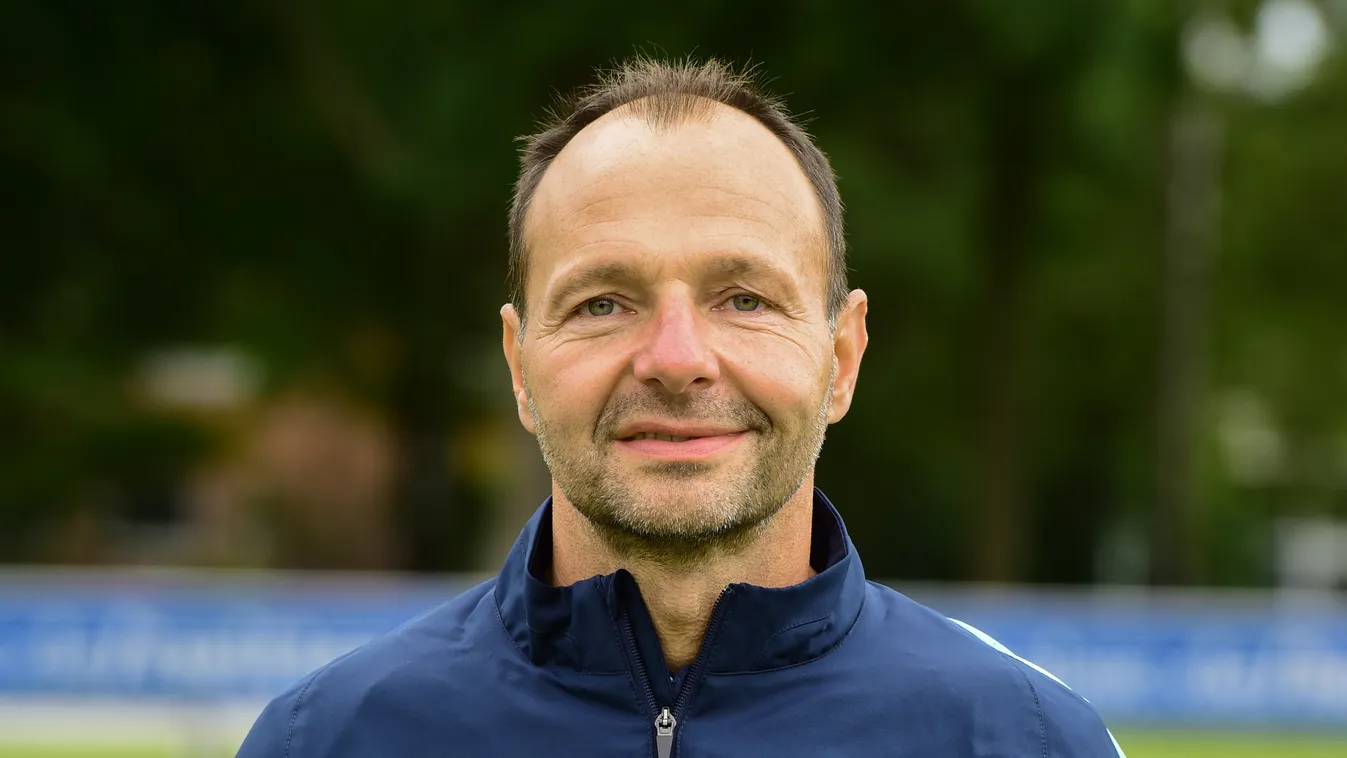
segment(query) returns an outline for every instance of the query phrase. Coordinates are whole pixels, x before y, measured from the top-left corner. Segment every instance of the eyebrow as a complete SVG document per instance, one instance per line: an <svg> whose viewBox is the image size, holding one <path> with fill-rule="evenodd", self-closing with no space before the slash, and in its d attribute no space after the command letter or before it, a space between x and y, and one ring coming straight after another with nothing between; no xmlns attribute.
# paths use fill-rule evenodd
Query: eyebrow
<svg viewBox="0 0 1347 758"><path fill-rule="evenodd" d="M788 301L798 296L798 288L793 279L787 272L770 262L757 257L737 254L723 254L715 257L709 264L713 277L720 280L737 279L747 279L766 280L779 290L775 293L779 305L787 305L779 300L784 297Z"/></svg>
<svg viewBox="0 0 1347 758"><path fill-rule="evenodd" d="M709 267L720 277L725 278L752 276L767 276L775 278L784 278L786 274L776 267L753 258L739 255L721 255L712 260Z"/></svg>
<svg viewBox="0 0 1347 758"><path fill-rule="evenodd" d="M580 294L601 286L621 282L630 282L639 279L637 267L629 263L621 262L606 262L583 268L567 276L547 300L548 312L554 312L558 309L568 307L571 300Z"/></svg>
<svg viewBox="0 0 1347 758"><path fill-rule="evenodd" d="M616 284L637 282L642 278L639 267L628 262L610 261L581 268L566 275L562 282L549 297L546 304L549 312L569 307L573 299L583 294ZM788 274L776 266L755 257L731 253L714 255L706 264L710 279L719 280L742 278L758 278L770 280L776 286L785 288L787 295L794 296L797 290Z"/></svg>

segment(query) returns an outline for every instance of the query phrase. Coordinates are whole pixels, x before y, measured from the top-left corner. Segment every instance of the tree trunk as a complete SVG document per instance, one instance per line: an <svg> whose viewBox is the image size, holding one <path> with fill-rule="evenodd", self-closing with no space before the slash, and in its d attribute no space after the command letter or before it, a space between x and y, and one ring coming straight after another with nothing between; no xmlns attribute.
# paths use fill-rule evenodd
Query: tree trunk
<svg viewBox="0 0 1347 758"><path fill-rule="evenodd" d="M1035 130L1031 121L1032 106L1024 101L1023 89L1004 81L995 94L990 121L989 174L983 214L983 278L975 324L979 349L976 359L978 427L972 578L982 581L1001 582L1019 580L1024 569L1028 537L1024 480L1025 417L1022 392L1024 301L1029 252L1029 218L1032 211Z"/></svg>
<svg viewBox="0 0 1347 758"><path fill-rule="evenodd" d="M1156 505L1152 542L1152 581L1164 584L1188 584L1198 579L1193 527L1196 496L1194 454L1198 443L1197 426L1202 409L1205 366L1205 339L1208 272L1215 242L1213 228L1219 191L1218 180L1223 142L1223 122L1213 106L1192 95L1180 102L1173 117L1170 138L1170 172L1167 203L1168 220L1164 250L1161 351L1157 415Z"/></svg>

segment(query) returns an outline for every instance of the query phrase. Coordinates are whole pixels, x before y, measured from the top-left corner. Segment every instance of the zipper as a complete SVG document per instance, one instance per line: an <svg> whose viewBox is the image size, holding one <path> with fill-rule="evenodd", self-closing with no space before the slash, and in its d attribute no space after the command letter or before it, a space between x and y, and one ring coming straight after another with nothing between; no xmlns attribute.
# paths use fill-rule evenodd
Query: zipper
<svg viewBox="0 0 1347 758"><path fill-rule="evenodd" d="M647 671L636 644L635 637L630 619L629 613L624 609L621 614L625 641L632 660L638 670L640 680L646 696L646 700L651 712L655 712L659 709Z"/></svg>
<svg viewBox="0 0 1347 758"><path fill-rule="evenodd" d="M711 616L708 622L706 635L696 657L685 673L674 703L673 712L674 717L682 714L686 706L686 701L690 695L691 683L698 679L706 661L711 646L707 644L707 638L717 631L725 605L725 601L733 592L733 588L727 586L721 593L713 607Z"/></svg>
<svg viewBox="0 0 1347 758"><path fill-rule="evenodd" d="M708 656L710 647L704 639L696 657L683 676L672 707L659 705L654 694L648 671L636 643L629 613L624 609L621 616L625 639L631 658L636 664L650 711L657 714L654 720L655 737L658 758L671 758L678 719L686 707L692 684L699 676ZM717 599L707 626L707 638L717 630L725 605L724 600L733 593L732 587L726 587Z"/></svg>
<svg viewBox="0 0 1347 758"><path fill-rule="evenodd" d="M670 758L674 739L674 729L678 722L673 716L669 708L665 706L655 720L656 739L658 758Z"/></svg>

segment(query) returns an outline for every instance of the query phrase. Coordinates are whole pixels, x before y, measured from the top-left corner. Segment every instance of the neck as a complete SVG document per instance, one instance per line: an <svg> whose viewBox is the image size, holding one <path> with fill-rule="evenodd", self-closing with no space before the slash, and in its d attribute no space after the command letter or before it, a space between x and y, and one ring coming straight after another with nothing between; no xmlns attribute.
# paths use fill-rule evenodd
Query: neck
<svg viewBox="0 0 1347 758"><path fill-rule="evenodd" d="M553 584L563 586L622 568L630 572L636 580L655 627L670 671L691 663L699 650L714 604L728 584L746 583L764 587L787 587L804 581L814 574L809 562L812 532L812 475L788 502L745 543L737 545L733 552L714 552L692 567L673 567L619 555L578 510L554 487L552 515L553 539Z"/></svg>

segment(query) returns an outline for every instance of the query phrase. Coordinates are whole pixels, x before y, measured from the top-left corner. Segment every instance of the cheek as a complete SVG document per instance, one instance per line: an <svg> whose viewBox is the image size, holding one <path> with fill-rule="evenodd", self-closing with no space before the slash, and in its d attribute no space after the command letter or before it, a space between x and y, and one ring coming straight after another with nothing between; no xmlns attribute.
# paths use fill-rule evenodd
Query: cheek
<svg viewBox="0 0 1347 758"><path fill-rule="evenodd" d="M799 343L771 335L754 335L753 338L736 340L732 346L723 352L722 370L734 377L733 382L748 399L775 419L783 419L798 415L805 409L812 412L826 389L830 355L803 347Z"/></svg>
<svg viewBox="0 0 1347 758"><path fill-rule="evenodd" d="M611 389L620 375L622 363L614 359L612 351L578 349L574 350L559 349L555 350L535 350L525 357L525 380L539 412L546 420L564 423L588 423L596 419L611 393Z"/></svg>

